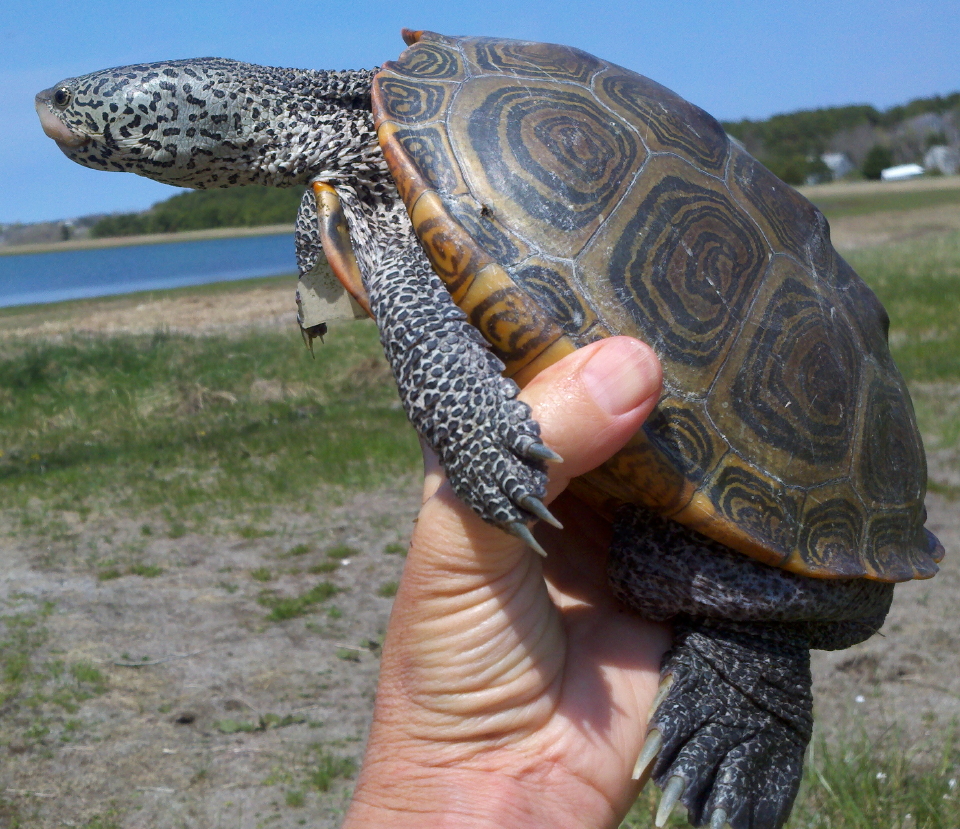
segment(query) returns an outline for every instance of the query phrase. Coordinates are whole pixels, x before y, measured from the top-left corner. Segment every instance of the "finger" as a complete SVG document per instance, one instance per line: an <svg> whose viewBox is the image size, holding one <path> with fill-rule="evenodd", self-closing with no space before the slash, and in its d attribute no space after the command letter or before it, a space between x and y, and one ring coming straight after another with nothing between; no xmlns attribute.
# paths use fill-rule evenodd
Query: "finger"
<svg viewBox="0 0 960 829"><path fill-rule="evenodd" d="M551 465L550 497L555 497L572 479L593 469L611 457L636 433L657 402L662 382L660 364L653 350L641 341L625 337L614 337L599 341L583 348L542 372L521 392L521 398L531 406L534 418L539 422L543 441L565 460L562 464Z"/></svg>
<svg viewBox="0 0 960 829"><path fill-rule="evenodd" d="M437 455L424 438L420 436L420 445L423 458L424 480L421 503L425 503L435 494L446 478Z"/></svg>

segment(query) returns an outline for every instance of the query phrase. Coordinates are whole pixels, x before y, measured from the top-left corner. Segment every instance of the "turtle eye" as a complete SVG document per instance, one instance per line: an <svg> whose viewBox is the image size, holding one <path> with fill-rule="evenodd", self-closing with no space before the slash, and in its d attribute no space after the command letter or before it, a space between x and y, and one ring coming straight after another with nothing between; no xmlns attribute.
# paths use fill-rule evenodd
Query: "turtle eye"
<svg viewBox="0 0 960 829"><path fill-rule="evenodd" d="M52 101L55 106L59 108L65 108L70 103L72 96L70 90L66 87L59 87L53 94Z"/></svg>

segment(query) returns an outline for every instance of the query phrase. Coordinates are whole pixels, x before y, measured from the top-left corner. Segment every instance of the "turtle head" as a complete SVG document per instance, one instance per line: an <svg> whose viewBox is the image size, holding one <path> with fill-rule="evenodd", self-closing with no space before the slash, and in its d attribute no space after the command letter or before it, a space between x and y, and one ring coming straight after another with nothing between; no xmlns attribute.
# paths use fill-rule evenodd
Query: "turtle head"
<svg viewBox="0 0 960 829"><path fill-rule="evenodd" d="M74 161L94 169L132 172L169 184L200 189L258 183L284 187L306 183L316 171L331 163L331 157L342 150L342 135L356 142L357 129L344 129L344 122L356 117L358 108L369 107L370 72L341 73L269 68L215 57L119 67L65 80L36 95L36 107L45 133ZM371 126L366 142L376 141Z"/></svg>
<svg viewBox="0 0 960 829"><path fill-rule="evenodd" d="M252 144L243 134L248 131L237 92L238 78L249 75L250 65L223 59L207 58L194 60L123 66L64 80L37 95L35 101L43 130L69 158L87 167L104 170L132 172L169 184L198 188L213 187L244 183L242 171L251 165L243 150Z"/></svg>

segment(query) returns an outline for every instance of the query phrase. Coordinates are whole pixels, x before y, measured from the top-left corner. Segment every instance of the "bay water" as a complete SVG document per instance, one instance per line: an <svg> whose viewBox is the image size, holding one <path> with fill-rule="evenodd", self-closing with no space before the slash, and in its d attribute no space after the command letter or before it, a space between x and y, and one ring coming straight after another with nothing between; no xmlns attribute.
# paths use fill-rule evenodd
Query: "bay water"
<svg viewBox="0 0 960 829"><path fill-rule="evenodd" d="M293 233L151 244L134 244L117 247L7 255L0 256L0 307L53 302L71 299L85 298L296 273Z"/></svg>

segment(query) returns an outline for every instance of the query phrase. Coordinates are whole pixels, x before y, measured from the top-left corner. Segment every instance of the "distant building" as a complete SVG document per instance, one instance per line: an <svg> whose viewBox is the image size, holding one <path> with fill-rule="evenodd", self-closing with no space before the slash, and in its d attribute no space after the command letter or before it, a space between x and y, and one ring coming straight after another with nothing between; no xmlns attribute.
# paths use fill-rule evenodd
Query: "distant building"
<svg viewBox="0 0 960 829"><path fill-rule="evenodd" d="M928 171L938 171L945 175L955 175L960 169L960 148L943 145L938 145L930 148L924 156L924 168Z"/></svg>
<svg viewBox="0 0 960 829"><path fill-rule="evenodd" d="M881 180L886 181L895 181L913 178L924 174L924 168L918 164L904 164L887 168L881 171Z"/></svg>
<svg viewBox="0 0 960 829"><path fill-rule="evenodd" d="M835 153L826 153L820 156L821 160L829 169L834 180L840 179L856 170L855 166L845 152L837 152Z"/></svg>

